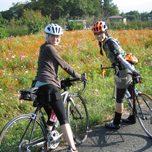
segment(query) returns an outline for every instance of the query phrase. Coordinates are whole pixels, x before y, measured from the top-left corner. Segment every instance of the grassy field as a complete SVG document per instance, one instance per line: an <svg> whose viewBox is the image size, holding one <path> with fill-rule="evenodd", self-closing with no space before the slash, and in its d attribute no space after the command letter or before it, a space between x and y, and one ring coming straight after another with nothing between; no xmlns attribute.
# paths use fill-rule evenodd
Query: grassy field
<svg viewBox="0 0 152 152"><path fill-rule="evenodd" d="M65 31L60 44L57 48L62 58L68 62L77 72L81 74L86 72L88 77L88 82L87 89L84 93L80 92L83 87L83 83L79 83L75 85L71 88L71 92L79 92L85 100L88 109L90 121L91 126L104 123L115 111L115 101L116 100L112 99L114 80L113 75L113 70L106 70L104 79L101 77L101 73L100 66L102 63L105 66L111 65L110 61L105 56L101 58L99 51L98 43L90 30L84 30L80 31ZM35 77L37 69L37 61L39 53L39 49L40 45L44 43L45 39L45 33L41 33L36 35L31 35L19 37L12 37L4 39L0 39L0 95L0 131L9 119L17 115L26 113L30 113L32 110L32 102L24 101L19 101L19 90L31 87L31 82ZM109 31L109 34L113 37L117 38L120 42L122 48L128 52L132 52L139 60L139 62L136 66L136 69L142 74L143 82L141 85L137 85L140 91L142 91L152 96L152 30L135 30ZM61 69L59 69L59 74L60 78L65 78L69 76L68 74Z"/></svg>

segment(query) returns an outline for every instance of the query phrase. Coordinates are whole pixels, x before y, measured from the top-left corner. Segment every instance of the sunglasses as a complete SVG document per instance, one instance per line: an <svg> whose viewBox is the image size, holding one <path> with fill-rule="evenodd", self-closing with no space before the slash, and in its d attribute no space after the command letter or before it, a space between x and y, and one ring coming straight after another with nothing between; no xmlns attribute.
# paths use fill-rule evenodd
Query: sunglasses
<svg viewBox="0 0 152 152"><path fill-rule="evenodd" d="M52 38L60 38L62 36L58 35L54 35L50 34L49 37Z"/></svg>

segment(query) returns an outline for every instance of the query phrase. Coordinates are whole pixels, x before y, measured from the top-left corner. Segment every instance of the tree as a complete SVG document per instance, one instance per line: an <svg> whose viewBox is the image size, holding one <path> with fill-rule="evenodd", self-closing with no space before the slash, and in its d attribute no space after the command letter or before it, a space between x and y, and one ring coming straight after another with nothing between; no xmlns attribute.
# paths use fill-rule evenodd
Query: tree
<svg viewBox="0 0 152 152"><path fill-rule="evenodd" d="M8 24L8 22L5 18L4 20L1 13L0 14L0 27L2 27Z"/></svg>
<svg viewBox="0 0 152 152"><path fill-rule="evenodd" d="M110 16L119 15L119 11L117 5L114 5L112 2L112 0L104 0L104 5L103 9L104 11L104 15L105 13L107 17Z"/></svg>
<svg viewBox="0 0 152 152"><path fill-rule="evenodd" d="M138 11L129 11L131 12L127 12L125 15L125 17L126 17L130 20L135 20L139 19L139 15L140 15Z"/></svg>
<svg viewBox="0 0 152 152"><path fill-rule="evenodd" d="M103 11L104 11L105 16L116 15L120 14L119 13L118 7L112 3L112 0L105 0L105 4L103 10L101 8L101 0L31 0L31 2L21 3L14 3L12 7L7 11L4 13L2 13L3 18L10 20L11 19L14 17L15 19L19 19L22 15L24 9L31 9L35 11L38 10L40 10L43 16L49 15L51 14L52 21L60 18L64 18L68 15L72 18L81 18L87 16L97 16L101 15Z"/></svg>
<svg viewBox="0 0 152 152"><path fill-rule="evenodd" d="M24 10L23 13L22 20L24 20L27 25L29 29L29 32L34 32L32 33L38 32L45 26L49 23L49 18L44 18L46 17L42 16L41 11L37 10L38 11L30 10L26 9L28 10Z"/></svg>

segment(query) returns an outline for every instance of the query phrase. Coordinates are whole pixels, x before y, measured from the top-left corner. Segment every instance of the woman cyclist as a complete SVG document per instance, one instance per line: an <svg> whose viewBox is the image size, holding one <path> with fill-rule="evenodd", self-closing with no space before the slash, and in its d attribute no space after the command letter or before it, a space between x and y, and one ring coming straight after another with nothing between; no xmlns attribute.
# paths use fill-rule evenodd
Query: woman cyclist
<svg viewBox="0 0 152 152"><path fill-rule="evenodd" d="M55 47L60 43L61 37L63 33L62 27L57 24L51 23L45 27L46 38L46 42L40 47L40 51L38 61L38 67L37 74L35 78L36 82L35 87L40 87L38 93L38 100L40 103L45 102L49 103L44 108L48 116L48 119L47 124L49 128L50 132L52 129L52 127L54 123L54 118L49 116L52 116L52 110L54 111L60 123L63 134L68 143L70 148L67 152L77 152L74 142L70 125L69 124L67 119L65 110L62 99L60 94L61 86L59 77L57 75L59 66L72 76L76 78L78 78L82 81L85 81L86 78L82 75L79 74L75 71L74 71L72 67L60 57L59 53L56 49Z"/></svg>
<svg viewBox="0 0 152 152"><path fill-rule="evenodd" d="M126 56L127 58L127 53L120 47L119 42L115 39L109 36L107 32L108 27L105 21L98 21L93 25L92 30L96 38L99 42L100 50L100 54L103 55L103 49L104 50L107 57L112 63L113 66L117 66L119 70L117 76L116 85L117 83L117 90L116 105L115 116L113 121L114 122L105 124L106 127L108 128L115 129L119 129L121 125L120 124L121 117L123 110L123 99L125 95L126 90L128 87L129 92L132 93L132 75L140 76L140 75L135 69L133 65L128 62L125 58ZM123 122L130 123L135 123L136 121L134 115L130 114L130 115L128 118L124 119L122 119ZM135 60L131 62L138 62L138 60L134 59Z"/></svg>

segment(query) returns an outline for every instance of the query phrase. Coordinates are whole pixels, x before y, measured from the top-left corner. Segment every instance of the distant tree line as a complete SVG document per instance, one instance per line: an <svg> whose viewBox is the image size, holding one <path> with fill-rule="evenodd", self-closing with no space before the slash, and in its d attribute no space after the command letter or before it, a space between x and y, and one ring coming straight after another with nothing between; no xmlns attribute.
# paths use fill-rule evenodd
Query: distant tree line
<svg viewBox="0 0 152 152"><path fill-rule="evenodd" d="M22 3L18 2L19 3L13 3L13 6L8 10L0 12L1 13L3 18L10 21L13 18L18 19L22 17L23 15L24 10L29 9L29 10L40 11L43 16L51 16L52 21L53 20L56 20L60 18L67 18L65 19L71 18L75 18L75 17L79 18L83 18L86 16L95 16L97 17L104 13L104 17L106 18L106 17L115 15L119 15L119 9L118 9L117 5L114 5L112 1L114 0L104 0L104 4L102 9L101 6L101 0L31 0L31 2ZM132 11L125 13L121 13L120 15L127 17L130 20L140 20L145 21L149 18L147 17L152 17L152 11L148 13L149 12L140 13L137 11Z"/></svg>
<svg viewBox="0 0 152 152"><path fill-rule="evenodd" d="M118 25L110 24L109 28L114 29L123 29L121 28L127 29L132 28L139 29L138 24L139 24L141 29L142 28L147 27L147 26L152 27L151 22L148 22L148 17L152 17L152 10L150 13L146 12L141 14L137 11L132 11L125 13L123 13L119 14L119 10L117 6L113 4L112 0L104 0L104 4L102 8L101 5L101 0L31 0L30 2L22 3L13 3L13 5L9 10L0 12L0 38L8 37L12 35L15 36L20 35L24 35L32 33L40 32L45 26L51 22L55 22L59 24L65 28L68 28L68 30L82 29L83 27L82 26L77 24L77 22L68 22L68 20L86 20L86 28L90 28L95 21L100 20L107 20L107 17L111 16L120 15L128 18L127 19L127 20L132 21L136 21L131 25L125 26L127 25ZM137 22L140 21L140 24Z"/></svg>
<svg viewBox="0 0 152 152"><path fill-rule="evenodd" d="M136 20L147 21L148 19L148 17L152 17L152 10L149 14L148 12L140 13L137 11L131 11L126 13L122 13L119 15L126 17L127 17L127 19L131 21Z"/></svg>
<svg viewBox="0 0 152 152"><path fill-rule="evenodd" d="M81 18L86 16L86 15L90 16L95 15L93 16L98 16L100 15L102 11L101 6L101 0L31 0L31 2L27 2L23 4L18 2L18 3L15 4L15 2L13 5L9 10L1 12L3 18L7 20L11 20L13 18L18 19L23 16L24 9L31 9L35 11L37 10L41 11L42 15L44 16L48 15L49 17L51 14L51 19L54 20L61 18L70 18L79 17ZM104 6L103 9L105 13L106 11L106 16L117 15L119 14L119 11L117 6L112 3L112 0L105 0Z"/></svg>

